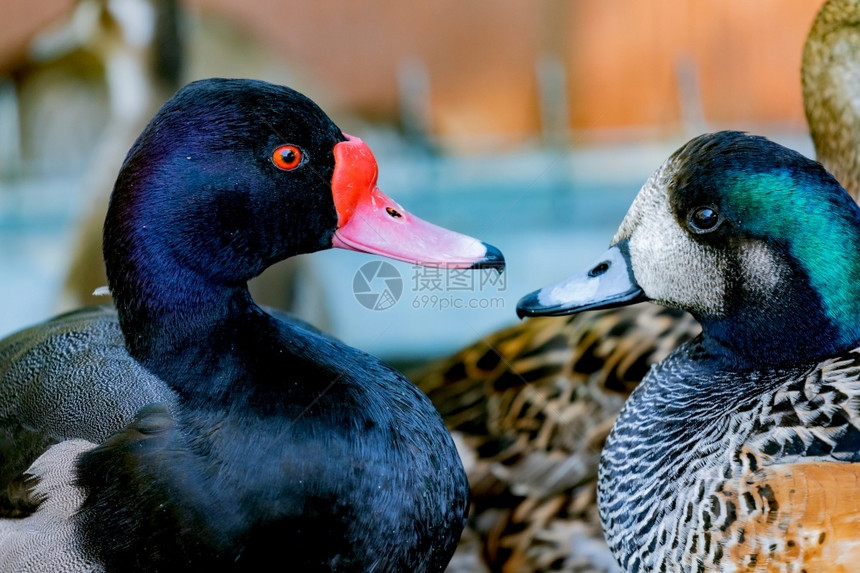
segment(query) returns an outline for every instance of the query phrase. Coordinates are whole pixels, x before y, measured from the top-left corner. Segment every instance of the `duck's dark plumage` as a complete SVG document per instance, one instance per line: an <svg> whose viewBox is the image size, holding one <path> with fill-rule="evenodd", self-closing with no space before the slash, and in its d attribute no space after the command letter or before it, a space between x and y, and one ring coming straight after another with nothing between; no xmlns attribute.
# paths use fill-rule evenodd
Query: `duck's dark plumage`
<svg viewBox="0 0 860 573"><path fill-rule="evenodd" d="M242 570L256 570L280 554L301 571L362 570L375 563L382 569L442 570L459 535L468 501L464 476L449 469L460 464L453 449L429 447L449 440L430 404L416 389L388 367L343 344L284 325L283 332L311 361L333 356L330 373L321 374L308 365L278 364L296 373L285 378L285 397L272 392L261 398L276 402L248 405L238 402L227 408L187 407L177 415L181 431L166 408L150 408L140 413L136 422L81 457L79 483L89 494L80 512L88 550L118 571L135 565L154 570L168 566L180 556L189 563L213 566L231 560ZM313 383L320 378L329 382L323 386ZM116 497L134 501L116 504ZM301 367L311 379L302 380ZM116 527L118 521L129 527Z"/></svg>
<svg viewBox="0 0 860 573"><path fill-rule="evenodd" d="M420 221L376 188L376 162L364 142L342 133L310 99L288 88L250 80L213 79L190 83L165 105L133 145L117 179L105 225L104 252L115 309L82 310L32 328L0 343L3 368L0 390L0 425L10 438L0 442L0 456L11 461L0 488L16 482L30 466L29 504L50 508L22 518L19 530L8 521L0 523L0 565L18 566L11 554L28 543L27 528L36 526L45 542L70 561L118 571L203 567L214 570L259 570L279 561L301 571L441 571L448 562L462 530L468 506L468 484L451 437L429 400L401 375L374 358L281 313L270 313L253 303L245 283L277 260L334 246L380 254L415 263L503 267L502 255L493 247ZM44 498L46 490L70 492L67 498L83 500L60 520ZM76 451L74 467L59 468L52 460L69 458L67 451ZM33 509L19 502L19 515Z"/></svg>

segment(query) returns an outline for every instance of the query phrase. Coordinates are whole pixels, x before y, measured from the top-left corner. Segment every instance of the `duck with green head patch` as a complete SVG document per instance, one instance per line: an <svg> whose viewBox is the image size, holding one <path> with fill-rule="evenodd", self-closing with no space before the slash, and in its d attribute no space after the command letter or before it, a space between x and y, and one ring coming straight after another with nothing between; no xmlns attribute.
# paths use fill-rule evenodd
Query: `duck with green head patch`
<svg viewBox="0 0 860 573"><path fill-rule="evenodd" d="M522 298L517 309L521 316L558 315L649 300L691 312L702 325L703 333L652 369L627 402L609 437L601 459L598 500L607 540L620 564L626 571L855 571L860 563L860 503L856 493L860 464L860 300L854 289L860 278L860 209L822 165L763 138L735 132L723 132L696 137L671 156L643 186L609 248L588 270Z"/></svg>

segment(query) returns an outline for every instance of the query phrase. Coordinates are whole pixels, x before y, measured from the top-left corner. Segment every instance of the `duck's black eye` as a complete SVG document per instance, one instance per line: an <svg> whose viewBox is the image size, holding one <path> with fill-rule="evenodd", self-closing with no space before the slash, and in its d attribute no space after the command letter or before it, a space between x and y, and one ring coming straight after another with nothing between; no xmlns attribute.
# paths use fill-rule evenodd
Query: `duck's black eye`
<svg viewBox="0 0 860 573"><path fill-rule="evenodd" d="M288 171L296 168L301 164L303 155L301 149L295 145L287 144L278 146L273 152L272 161L275 166L282 170Z"/></svg>
<svg viewBox="0 0 860 573"><path fill-rule="evenodd" d="M697 233L707 233L713 231L719 226L722 221L719 213L715 208L708 206L702 206L693 209L690 213L688 219L689 228Z"/></svg>

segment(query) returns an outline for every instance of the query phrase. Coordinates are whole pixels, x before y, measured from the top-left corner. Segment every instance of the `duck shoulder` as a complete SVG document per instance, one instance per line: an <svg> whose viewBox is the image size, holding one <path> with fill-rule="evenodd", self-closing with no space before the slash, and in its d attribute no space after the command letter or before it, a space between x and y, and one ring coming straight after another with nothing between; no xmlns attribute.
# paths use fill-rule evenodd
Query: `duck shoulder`
<svg viewBox="0 0 860 573"><path fill-rule="evenodd" d="M702 369L689 360L702 350L695 343L686 345L653 371L631 397L610 437L601 464L600 498L608 542L623 556L622 567L632 571L665 567L670 572L699 562L708 570L773 571L851 571L859 556L856 540L860 537L860 507L855 496L860 467L860 348L844 353L814 365L789 369L725 374ZM627 503L627 516L619 509Z"/></svg>
<svg viewBox="0 0 860 573"><path fill-rule="evenodd" d="M91 307L62 315L45 323L21 331L0 342L0 420L26 420L30 426L42 428L54 438L77 437L98 443L128 422L137 410L148 403L173 400L172 394L163 384L129 356L113 309L106 307ZM86 404L86 414L82 411L82 404Z"/></svg>

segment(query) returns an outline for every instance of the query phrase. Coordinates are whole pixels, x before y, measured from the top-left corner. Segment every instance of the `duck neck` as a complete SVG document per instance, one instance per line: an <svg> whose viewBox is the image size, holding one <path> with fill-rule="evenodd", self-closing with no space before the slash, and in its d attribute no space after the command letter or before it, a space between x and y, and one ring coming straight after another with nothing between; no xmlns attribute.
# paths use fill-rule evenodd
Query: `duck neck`
<svg viewBox="0 0 860 573"><path fill-rule="evenodd" d="M716 315L695 316L703 326L703 344L709 355L718 358L723 365L735 370L764 369L813 363L847 350L860 346L860 298L854 294L852 285L860 281L860 266L851 257L839 256L838 249L815 251L794 249L805 254L803 258L795 257L783 250L767 269L743 267L729 273L738 279L731 282L723 310Z"/></svg>
<svg viewBox="0 0 860 573"><path fill-rule="evenodd" d="M216 267L216 261L211 257L202 264L177 256L165 237L174 237L171 233L159 232L157 222L119 227L108 221L105 236L105 257L110 286L129 353L145 367L173 388L181 396L214 396L236 390L235 381L240 379L241 364L254 361L260 345L253 343L269 331L272 319L251 300L245 277L232 277L228 280L202 270ZM236 257L236 269L242 268L242 258ZM205 258L205 250L196 249Z"/></svg>
<svg viewBox="0 0 860 573"><path fill-rule="evenodd" d="M246 287L233 287L193 284L194 277L186 277L182 285L165 283L159 287L136 292L132 289L118 291L115 298L121 325L130 353L141 362L148 363L158 358L164 352L199 344L200 339L213 329L236 322L239 317L246 316L251 309L256 308ZM173 276L182 281L182 273Z"/></svg>
<svg viewBox="0 0 860 573"><path fill-rule="evenodd" d="M703 326L702 343L708 358L714 360L720 369L737 371L760 370L816 363L841 352L860 346L860 332L856 326L842 324L829 315L819 296L806 285L802 289L793 284L791 288L784 288L775 296L753 300L743 299L735 303L725 317L697 317Z"/></svg>
<svg viewBox="0 0 860 573"><path fill-rule="evenodd" d="M225 341L240 322L262 319L265 315L253 302L246 285L220 285L205 280L192 270L172 268L168 273L158 260L137 258L138 264L125 270L123 284L111 288L129 353L155 374L173 385L178 364L186 380L194 380L209 361L207 356L226 351L217 344L209 344L214 340Z"/></svg>

